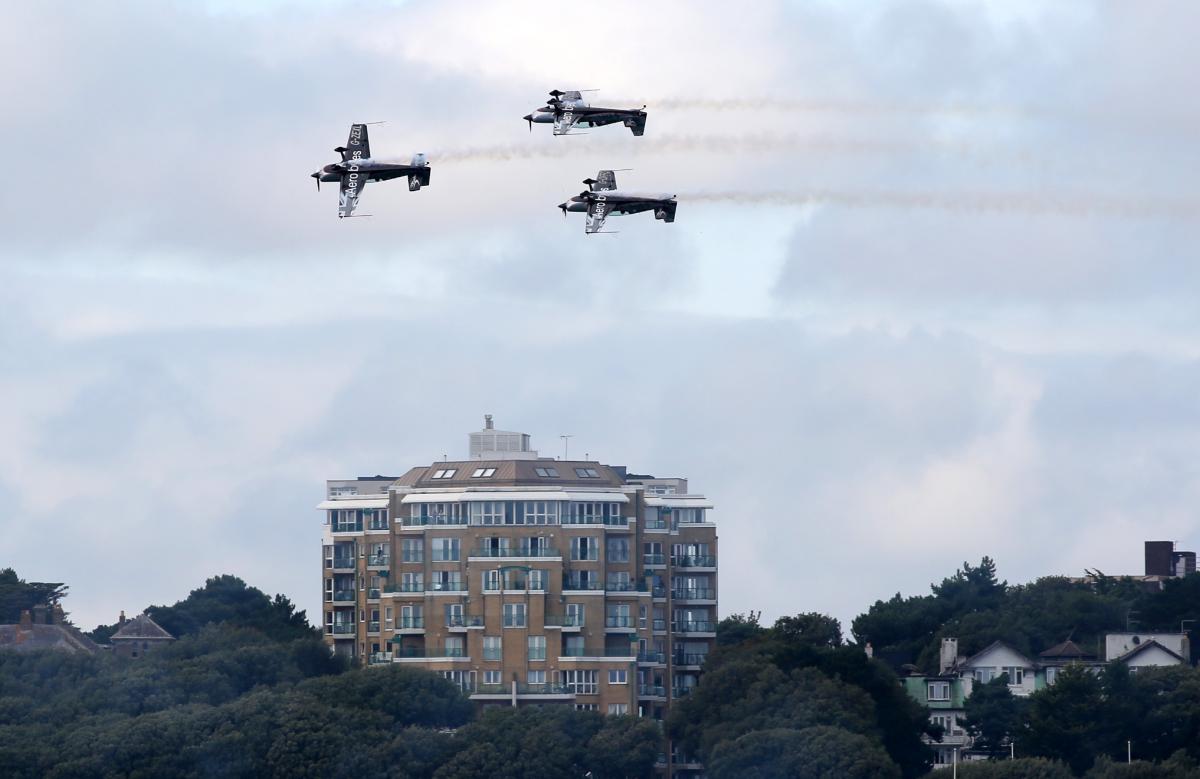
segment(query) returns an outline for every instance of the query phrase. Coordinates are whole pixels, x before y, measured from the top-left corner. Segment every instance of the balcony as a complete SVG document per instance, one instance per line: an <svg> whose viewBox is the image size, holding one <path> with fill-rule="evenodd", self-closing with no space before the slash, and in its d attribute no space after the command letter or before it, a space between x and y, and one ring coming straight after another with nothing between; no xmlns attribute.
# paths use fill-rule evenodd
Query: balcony
<svg viewBox="0 0 1200 779"><path fill-rule="evenodd" d="M698 588L681 588L672 590L672 598L676 600L691 601L699 600L704 601L715 600L716 596L715 590L707 587L702 587Z"/></svg>
<svg viewBox="0 0 1200 779"><path fill-rule="evenodd" d="M638 697L642 698L651 697L661 698L665 696L665 687L660 685L639 685L638 690Z"/></svg>
<svg viewBox="0 0 1200 779"><path fill-rule="evenodd" d="M367 591L367 600L379 600L381 596L381 592L380 588L369 588Z"/></svg>
<svg viewBox="0 0 1200 779"><path fill-rule="evenodd" d="M383 531L387 531L390 529L388 521L385 517L383 520L372 518L367 524L367 530L376 532Z"/></svg>
<svg viewBox="0 0 1200 779"><path fill-rule="evenodd" d="M380 623L377 619L373 621L367 621L367 634L379 634L380 630Z"/></svg>
<svg viewBox="0 0 1200 779"><path fill-rule="evenodd" d="M465 649L457 647L401 647L393 652L394 658L399 659L428 659L451 658L466 658Z"/></svg>
<svg viewBox="0 0 1200 779"><path fill-rule="evenodd" d="M713 555L680 555L672 557L672 566L684 568L716 568L716 557Z"/></svg>
<svg viewBox="0 0 1200 779"><path fill-rule="evenodd" d="M562 554L559 550L547 547L515 548L488 548L477 548L469 553L471 557L490 558L560 558Z"/></svg>
<svg viewBox="0 0 1200 779"><path fill-rule="evenodd" d="M665 566L666 561L664 555L660 553L650 553L646 554L643 554L643 566Z"/></svg>
<svg viewBox="0 0 1200 779"><path fill-rule="evenodd" d="M623 632L621 631L630 632L636 630L636 622L634 617L617 615L615 616L606 616L605 630Z"/></svg>
<svg viewBox="0 0 1200 779"><path fill-rule="evenodd" d="M665 531L669 530L669 524L666 520L660 519L649 519L644 521L644 529L652 531Z"/></svg>
<svg viewBox="0 0 1200 779"><path fill-rule="evenodd" d="M338 590L333 593L332 599L334 603L354 603L356 599L354 590Z"/></svg>
<svg viewBox="0 0 1200 779"><path fill-rule="evenodd" d="M387 568L390 561L390 555L386 554L373 554L368 556L367 561L368 568Z"/></svg>
<svg viewBox="0 0 1200 779"><path fill-rule="evenodd" d="M597 658L612 658L633 659L637 656L635 649L614 649L603 647L564 647L559 655L559 659L580 657Z"/></svg>
<svg viewBox="0 0 1200 779"><path fill-rule="evenodd" d="M466 517L425 516L426 517L407 517L403 519L403 525L407 527L440 526L466 526L468 522Z"/></svg>
<svg viewBox="0 0 1200 779"><path fill-rule="evenodd" d="M483 616L477 615L453 615L446 618L446 627L451 630L462 630L476 627L480 628L484 626L484 620Z"/></svg>
<svg viewBox="0 0 1200 779"><path fill-rule="evenodd" d="M361 533L363 530L363 526L361 522L348 522L344 523L335 523L330 526L332 533L336 534L355 533Z"/></svg>
<svg viewBox="0 0 1200 779"><path fill-rule="evenodd" d="M356 632L354 623L335 623L330 626L330 632L336 637L346 637L353 638Z"/></svg>
<svg viewBox="0 0 1200 779"><path fill-rule="evenodd" d="M597 581L573 581L567 580L563 585L564 591L604 591L604 584Z"/></svg>
<svg viewBox="0 0 1200 779"><path fill-rule="evenodd" d="M666 599L666 588L661 585L655 585L651 590L652 598L657 599Z"/></svg>
<svg viewBox="0 0 1200 779"><path fill-rule="evenodd" d="M466 591L464 584L461 580L440 581L436 580L429 583L425 590L429 592L453 592L457 593Z"/></svg>
<svg viewBox="0 0 1200 779"><path fill-rule="evenodd" d="M356 566L354 557L334 557L332 563L332 569L335 571L353 571Z"/></svg>
<svg viewBox="0 0 1200 779"><path fill-rule="evenodd" d="M694 686L672 686L672 697L677 699L685 697L691 694L694 689Z"/></svg>
<svg viewBox="0 0 1200 779"><path fill-rule="evenodd" d="M673 657L673 661L674 665L679 666L694 667L698 668L702 666L706 660L707 653L676 653Z"/></svg>
<svg viewBox="0 0 1200 779"><path fill-rule="evenodd" d="M517 697L560 696L574 696L573 691L568 686L557 684L525 684L517 683L516 688ZM513 691L512 684L480 684L470 697L474 699L505 697L511 696Z"/></svg>
<svg viewBox="0 0 1200 779"><path fill-rule="evenodd" d="M561 524L565 526L585 525L592 526L628 527L629 522L629 518L624 516L616 517L580 516L575 517L569 516L565 516L561 518Z"/></svg>
<svg viewBox="0 0 1200 779"><path fill-rule="evenodd" d="M665 653L661 652L640 652L637 657L638 664L657 665L665 665Z"/></svg>
<svg viewBox="0 0 1200 779"><path fill-rule="evenodd" d="M424 616L401 616L397 622L395 628L396 631L423 631L425 627Z"/></svg>
<svg viewBox="0 0 1200 779"><path fill-rule="evenodd" d="M390 664L393 659L393 652L373 652L368 657L368 665L375 665Z"/></svg>
<svg viewBox="0 0 1200 779"><path fill-rule="evenodd" d="M692 621L680 621L672 623L672 628L674 632L685 634L706 634L710 633L715 634L715 629L716 623L709 621L704 621L694 620Z"/></svg>
<svg viewBox="0 0 1200 779"><path fill-rule="evenodd" d="M652 619L652 630L656 632L661 632L665 633L667 629L666 620L664 619Z"/></svg>
<svg viewBox="0 0 1200 779"><path fill-rule="evenodd" d="M398 593L423 593L425 589L422 582L402 582L395 585L391 585L385 588L384 592L393 594Z"/></svg>
<svg viewBox="0 0 1200 779"><path fill-rule="evenodd" d="M642 582L624 581L610 581L605 584L605 591L611 593L648 593L649 590L646 584Z"/></svg>
<svg viewBox="0 0 1200 779"><path fill-rule="evenodd" d="M544 615L543 624L545 628L558 628L571 631L577 631L584 625L584 618L580 615L548 615Z"/></svg>

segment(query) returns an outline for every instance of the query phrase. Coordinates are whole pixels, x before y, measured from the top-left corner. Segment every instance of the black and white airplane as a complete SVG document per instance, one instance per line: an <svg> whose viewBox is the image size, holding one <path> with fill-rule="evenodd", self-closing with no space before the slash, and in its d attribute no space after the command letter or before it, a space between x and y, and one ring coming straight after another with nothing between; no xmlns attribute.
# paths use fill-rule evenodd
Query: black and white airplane
<svg viewBox="0 0 1200 779"><path fill-rule="evenodd" d="M371 157L367 123L356 123L351 126L347 146L333 149L342 156L341 162L326 165L320 170L310 175L317 180L318 191L322 182L340 182L340 194L338 212L339 218L352 216L362 191L368 181L382 181L407 176L410 191L416 191L429 184L431 171L424 154L414 154L410 163L376 160Z"/></svg>
<svg viewBox="0 0 1200 779"><path fill-rule="evenodd" d="M549 93L551 97L546 106L538 109L523 117L528 123L532 131L532 123L554 123L553 134L557 136L572 134L572 129L597 127L620 122L631 129L634 136L642 136L645 129L647 115L645 109L626 109L593 107L583 100L581 91L561 91L556 89Z"/></svg>
<svg viewBox="0 0 1200 779"><path fill-rule="evenodd" d="M586 212L585 234L601 233L605 221L610 214L617 215L653 211L656 219L670 223L675 220L677 204L674 195L637 193L617 190L614 170L600 170L596 179L584 179L589 189L559 205L565 216L567 212Z"/></svg>

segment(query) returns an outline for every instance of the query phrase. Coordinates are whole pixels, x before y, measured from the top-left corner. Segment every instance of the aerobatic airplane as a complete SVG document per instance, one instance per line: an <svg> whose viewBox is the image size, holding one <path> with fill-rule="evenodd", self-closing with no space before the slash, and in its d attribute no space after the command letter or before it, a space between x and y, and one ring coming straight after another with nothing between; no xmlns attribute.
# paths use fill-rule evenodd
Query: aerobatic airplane
<svg viewBox="0 0 1200 779"><path fill-rule="evenodd" d="M669 223L675 220L677 204L674 195L634 193L617 189L614 170L600 170L596 179L586 178L583 182L590 188L558 206L565 216L567 212L586 212L585 234L600 233L609 214L620 215L654 210L655 218Z"/></svg>
<svg viewBox="0 0 1200 779"><path fill-rule="evenodd" d="M621 122L632 130L633 136L643 136L647 115L644 109L626 109L593 107L583 100L581 91L561 91L556 89L549 93L551 98L546 105L523 117L528 122L531 131L533 123L554 123L553 134L557 136L572 134L572 129L596 127Z"/></svg>
<svg viewBox="0 0 1200 779"><path fill-rule="evenodd" d="M310 175L316 179L318 191L322 182L340 182L340 194L338 212L339 219L352 216L362 191L368 181L383 181L407 175L410 191L416 191L429 184L431 171L423 154L414 154L410 163L376 160L371 157L367 123L352 124L346 147L337 147L333 150L341 154L342 162L327 164L320 170Z"/></svg>

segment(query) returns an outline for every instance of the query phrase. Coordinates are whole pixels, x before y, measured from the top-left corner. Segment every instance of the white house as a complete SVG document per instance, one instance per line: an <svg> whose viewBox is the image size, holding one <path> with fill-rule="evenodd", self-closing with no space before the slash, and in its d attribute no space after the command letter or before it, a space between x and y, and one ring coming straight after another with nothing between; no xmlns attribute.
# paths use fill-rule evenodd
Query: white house
<svg viewBox="0 0 1200 779"><path fill-rule="evenodd" d="M987 683L1003 674L1007 675L1009 689L1015 696L1030 696L1036 688L1036 666L1034 661L1004 642L996 641L971 657L957 662L957 670L963 681L963 691L965 696L969 696L975 683Z"/></svg>
<svg viewBox="0 0 1200 779"><path fill-rule="evenodd" d="M1105 634L1105 660L1109 662L1116 661L1124 662L1133 667L1164 666L1188 664L1191 656L1190 643L1186 633L1145 633L1124 632Z"/></svg>

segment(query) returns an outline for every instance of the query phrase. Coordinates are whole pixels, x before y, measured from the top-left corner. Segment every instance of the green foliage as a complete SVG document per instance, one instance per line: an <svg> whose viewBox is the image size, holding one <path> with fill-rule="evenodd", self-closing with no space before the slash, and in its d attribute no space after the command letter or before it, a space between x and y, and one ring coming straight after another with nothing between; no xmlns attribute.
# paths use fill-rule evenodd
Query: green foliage
<svg viewBox="0 0 1200 779"><path fill-rule="evenodd" d="M714 779L873 779L900 779L900 771L876 741L837 727L819 726L800 730L788 729L755 730L732 740L722 742L712 754L709 769Z"/></svg>
<svg viewBox="0 0 1200 779"><path fill-rule="evenodd" d="M198 632L207 624L221 624L258 629L274 639L281 640L317 635L309 625L304 611L297 611L288 597L278 594L272 599L260 590L249 586L240 578L228 574L208 579L204 587L193 590L187 598L171 606L150 606L145 612L167 631L178 637Z"/></svg>
<svg viewBox="0 0 1200 779"><path fill-rule="evenodd" d="M780 617L772 627L777 638L790 643L817 647L832 648L842 646L842 636L840 623L835 619L819 613L805 613L794 616Z"/></svg>
<svg viewBox="0 0 1200 779"><path fill-rule="evenodd" d="M0 569L0 624L10 624L19 622L22 611L31 609L36 606L57 606L67 593L68 587L61 583L41 582L27 582L19 578L13 568Z"/></svg>
<svg viewBox="0 0 1200 779"><path fill-rule="evenodd" d="M719 621L716 630L716 646L729 646L739 644L761 636L767 631L759 623L760 613L752 611L745 615L738 613L733 614Z"/></svg>
<svg viewBox="0 0 1200 779"><path fill-rule="evenodd" d="M1027 701L1014 696L1009 688L1007 676L1002 675L987 683L975 685L970 696L965 701L966 720L963 726L974 739L973 749L994 756L1008 753L1008 745L1025 724Z"/></svg>
<svg viewBox="0 0 1200 779"><path fill-rule="evenodd" d="M960 779L1073 779L1072 771L1061 763L1040 758L1020 758L1015 760L1003 760L959 763L957 770ZM946 769L940 769L929 774L929 779L944 777Z"/></svg>

